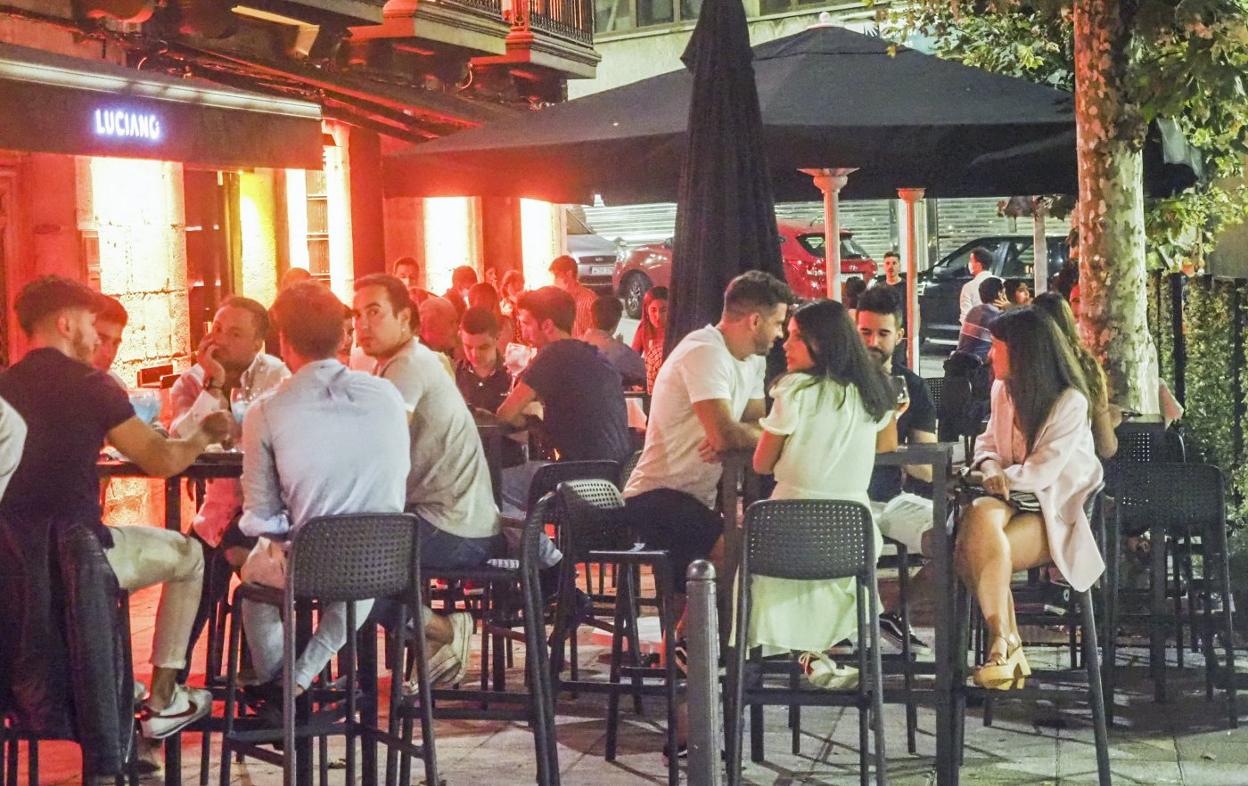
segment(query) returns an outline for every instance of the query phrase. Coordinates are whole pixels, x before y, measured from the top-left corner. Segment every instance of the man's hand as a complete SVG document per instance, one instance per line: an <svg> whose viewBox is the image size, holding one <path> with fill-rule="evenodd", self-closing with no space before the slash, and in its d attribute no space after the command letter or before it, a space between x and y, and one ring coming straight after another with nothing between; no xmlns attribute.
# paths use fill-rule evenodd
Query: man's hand
<svg viewBox="0 0 1248 786"><path fill-rule="evenodd" d="M200 424L199 429L206 439L208 444L221 443L228 439L231 435L235 425L233 416L227 412L219 410L207 415Z"/></svg>
<svg viewBox="0 0 1248 786"><path fill-rule="evenodd" d="M206 386L210 383L214 383L219 387L224 386L226 379L226 372L222 364L215 358L216 346L211 337L207 336L202 341L197 354L197 363L204 369Z"/></svg>
<svg viewBox="0 0 1248 786"><path fill-rule="evenodd" d="M710 463L721 463L721 457L720 453L711 442L709 439L704 438L698 445L698 450L700 458L705 462Z"/></svg>

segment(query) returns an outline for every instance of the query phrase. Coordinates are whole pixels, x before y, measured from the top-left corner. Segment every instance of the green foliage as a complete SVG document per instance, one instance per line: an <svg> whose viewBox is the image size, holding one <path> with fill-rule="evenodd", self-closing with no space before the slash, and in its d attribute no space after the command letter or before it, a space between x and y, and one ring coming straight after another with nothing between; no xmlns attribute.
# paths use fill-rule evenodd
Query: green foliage
<svg viewBox="0 0 1248 786"><path fill-rule="evenodd" d="M1248 188L1228 188L1212 182L1243 174L1243 156L1248 153L1248 0L1140 0L1126 21L1128 32L1125 54L1126 112L1116 136L1142 144L1143 131L1157 118L1174 118L1190 143L1199 150L1210 182L1168 199L1152 201L1146 218L1149 268L1157 269L1201 268L1219 233L1248 216ZM932 40L937 54L971 65L1072 91L1074 80L1073 30L1069 1L1045 0L1025 4L1011 0L997 0L962 8L957 0L921 0L893 12L887 34L903 39L918 32Z"/></svg>
<svg viewBox="0 0 1248 786"><path fill-rule="evenodd" d="M1231 281L1201 277L1190 280L1184 313L1187 354L1185 423L1203 459L1232 474L1243 461L1234 451L1233 426L1235 418L1234 383L1236 372L1233 362L1234 289L1240 284Z"/></svg>

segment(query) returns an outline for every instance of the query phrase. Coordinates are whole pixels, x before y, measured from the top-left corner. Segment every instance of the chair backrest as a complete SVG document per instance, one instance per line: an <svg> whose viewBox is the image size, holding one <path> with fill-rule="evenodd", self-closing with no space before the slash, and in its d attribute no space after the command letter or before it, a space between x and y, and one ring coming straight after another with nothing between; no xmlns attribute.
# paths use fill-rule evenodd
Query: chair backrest
<svg viewBox="0 0 1248 786"><path fill-rule="evenodd" d="M934 407L938 414L941 410L941 406L945 381L944 377L934 377L932 378L923 378L923 382L927 388L931 396Z"/></svg>
<svg viewBox="0 0 1248 786"><path fill-rule="evenodd" d="M641 449L633 452L630 456L624 463L621 468L618 485L621 490L625 488L630 477L639 462L642 453Z"/></svg>
<svg viewBox="0 0 1248 786"><path fill-rule="evenodd" d="M560 548L569 564L579 561L588 551L626 549L631 548L634 539L619 515L625 504L619 490L613 482L600 479L587 479L561 482L556 491L555 520L559 526Z"/></svg>
<svg viewBox="0 0 1248 786"><path fill-rule="evenodd" d="M1124 532L1136 532L1145 530L1155 523L1170 531L1197 531L1211 526L1218 530L1225 524L1225 481L1221 470L1214 465L1187 463L1154 463L1121 465L1116 503L1120 526Z"/></svg>
<svg viewBox="0 0 1248 786"><path fill-rule="evenodd" d="M620 468L617 462L606 460L594 460L592 461L566 461L550 463L539 468L532 477L529 486L526 510L531 510L537 501L546 494L555 490L561 482L588 479L601 479L616 482L620 473Z"/></svg>
<svg viewBox="0 0 1248 786"><path fill-rule="evenodd" d="M288 578L296 597L316 598L327 601L351 601L394 596L408 591L416 577L419 560L416 518L406 513L373 514L363 513L320 517L309 520L295 533L290 552Z"/></svg>
<svg viewBox="0 0 1248 786"><path fill-rule="evenodd" d="M745 514L743 551L741 561L743 577L758 575L797 580L818 580L871 575L876 560L874 526L869 510L860 503L836 500L764 500L751 504Z"/></svg>
<svg viewBox="0 0 1248 786"><path fill-rule="evenodd" d="M1164 462L1183 462L1185 458L1181 439L1176 443L1167 439L1165 430L1157 423L1145 423L1129 421L1123 423L1116 429L1117 449L1113 457L1104 462L1106 487L1111 495L1117 495L1123 470L1128 465Z"/></svg>

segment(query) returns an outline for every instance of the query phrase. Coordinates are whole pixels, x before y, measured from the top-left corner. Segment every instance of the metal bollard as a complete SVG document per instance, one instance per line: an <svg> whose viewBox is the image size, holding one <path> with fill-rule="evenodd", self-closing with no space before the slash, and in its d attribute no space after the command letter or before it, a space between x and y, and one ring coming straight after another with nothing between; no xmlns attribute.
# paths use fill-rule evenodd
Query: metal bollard
<svg viewBox="0 0 1248 786"><path fill-rule="evenodd" d="M686 635L688 643L687 699L689 716L688 758L688 781L691 786L720 786L722 769L720 755L722 737L719 702L719 631L716 601L716 573L712 564L704 560L692 562L687 571L687 595L688 599Z"/></svg>

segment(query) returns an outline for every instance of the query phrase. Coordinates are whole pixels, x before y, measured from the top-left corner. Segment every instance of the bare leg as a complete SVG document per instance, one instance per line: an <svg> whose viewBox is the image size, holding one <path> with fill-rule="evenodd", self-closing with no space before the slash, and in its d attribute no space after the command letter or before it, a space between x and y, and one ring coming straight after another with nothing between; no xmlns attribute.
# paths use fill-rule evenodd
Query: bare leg
<svg viewBox="0 0 1248 786"><path fill-rule="evenodd" d="M957 563L960 576L975 595L989 631L994 637L1010 637L1015 631L1011 612L1010 581L1013 569L1009 541L1005 534L1005 528L1014 514L1014 509L1001 500L989 497L981 497L974 500L963 520L957 542Z"/></svg>

